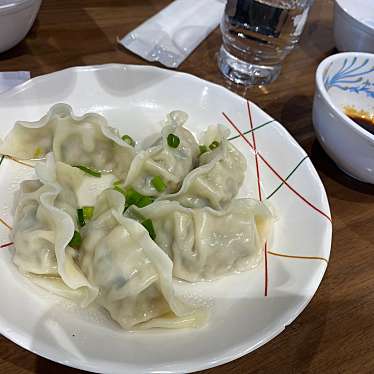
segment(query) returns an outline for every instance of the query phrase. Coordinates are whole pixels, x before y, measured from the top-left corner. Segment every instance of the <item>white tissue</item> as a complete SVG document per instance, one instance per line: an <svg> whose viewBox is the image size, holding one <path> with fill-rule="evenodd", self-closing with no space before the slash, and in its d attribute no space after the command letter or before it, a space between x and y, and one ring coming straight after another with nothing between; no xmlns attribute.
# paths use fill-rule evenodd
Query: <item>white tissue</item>
<svg viewBox="0 0 374 374"><path fill-rule="evenodd" d="M165 66L173 68L177 68L192 51L216 28L220 21L224 10L225 4L225 0L175 0L175 1L151 18L146 21L119 41L124 47L137 54L148 61L158 61Z"/></svg>
<svg viewBox="0 0 374 374"><path fill-rule="evenodd" d="M1 93L9 89L30 79L30 72L26 71L18 71L14 72L0 72L0 93Z"/></svg>

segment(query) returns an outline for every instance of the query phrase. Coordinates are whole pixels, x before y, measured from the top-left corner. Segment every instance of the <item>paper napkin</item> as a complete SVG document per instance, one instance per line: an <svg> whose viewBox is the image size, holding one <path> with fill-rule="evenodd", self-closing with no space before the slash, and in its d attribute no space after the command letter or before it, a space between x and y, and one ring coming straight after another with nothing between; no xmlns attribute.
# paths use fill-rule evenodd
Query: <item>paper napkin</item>
<svg viewBox="0 0 374 374"><path fill-rule="evenodd" d="M225 0L175 0L168 6L151 18L132 31L119 41L123 46L136 54L149 61L158 61L165 66L173 68L177 68L185 59L218 25L222 17L225 5Z"/></svg>

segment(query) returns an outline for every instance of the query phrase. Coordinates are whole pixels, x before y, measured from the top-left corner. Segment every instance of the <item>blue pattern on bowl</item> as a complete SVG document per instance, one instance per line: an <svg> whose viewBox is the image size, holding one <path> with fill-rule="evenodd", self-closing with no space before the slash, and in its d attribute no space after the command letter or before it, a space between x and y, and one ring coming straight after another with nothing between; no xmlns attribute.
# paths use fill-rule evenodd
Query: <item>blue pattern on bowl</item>
<svg viewBox="0 0 374 374"><path fill-rule="evenodd" d="M370 67L368 58L361 62L356 56L351 59L345 58L339 69L331 75L328 74L333 64L332 62L329 66L324 77L324 84L327 91L333 87L337 88L344 91L355 93L365 93L369 98L374 98L374 73L374 65Z"/></svg>

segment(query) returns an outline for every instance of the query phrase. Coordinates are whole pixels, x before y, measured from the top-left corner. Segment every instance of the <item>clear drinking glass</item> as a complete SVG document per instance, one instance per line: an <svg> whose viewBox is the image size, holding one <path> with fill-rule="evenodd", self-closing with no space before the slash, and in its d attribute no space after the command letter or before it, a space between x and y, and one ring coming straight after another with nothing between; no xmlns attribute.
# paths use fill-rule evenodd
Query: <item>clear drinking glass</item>
<svg viewBox="0 0 374 374"><path fill-rule="evenodd" d="M221 72L228 78L236 83L247 85L260 85L269 83L277 78L281 70L282 61L297 43L306 23L309 10L314 0L227 0L225 11L221 23L221 28L223 43L219 52L218 62Z"/></svg>

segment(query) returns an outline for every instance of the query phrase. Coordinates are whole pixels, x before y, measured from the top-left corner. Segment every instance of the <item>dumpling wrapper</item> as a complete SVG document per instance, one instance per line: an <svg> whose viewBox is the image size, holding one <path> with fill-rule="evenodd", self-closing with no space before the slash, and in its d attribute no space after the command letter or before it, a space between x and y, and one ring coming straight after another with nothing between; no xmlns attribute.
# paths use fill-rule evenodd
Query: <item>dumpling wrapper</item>
<svg viewBox="0 0 374 374"><path fill-rule="evenodd" d="M155 241L168 255L173 262L173 276L192 282L204 280L212 280L231 273L245 271L257 266L262 259L264 245L271 233L273 218L271 211L264 203L253 199L236 199L226 209L218 211L208 207L197 209L186 208L174 201L159 201L143 208L137 208L132 206L126 211L126 215L138 219L151 219L156 233Z"/></svg>
<svg viewBox="0 0 374 374"><path fill-rule="evenodd" d="M61 161L70 165L82 165L98 171L114 173L118 178L125 178L135 154L134 148L120 138L118 131L108 126L106 119L101 115L93 113L88 113L80 117L74 115L70 106L66 104L55 104L47 114L38 121L32 122L18 121L0 145L0 154L8 155L20 159L40 159L45 157L49 152L53 152L56 161Z"/></svg>
<svg viewBox="0 0 374 374"><path fill-rule="evenodd" d="M14 227L11 233L15 248L14 262L24 274L28 275L34 282L54 293L69 297L73 295L84 307L92 302L98 294L98 289L90 284L77 263L79 252L68 245L77 229L77 208L82 205L95 205L97 195L110 186L116 177L108 175L100 181L101 185L97 186L97 178L89 176L81 170L60 162L55 163L53 155L49 153L46 163L39 163L36 167L36 173L40 180L23 181L16 197ZM83 187L87 188L90 193L84 193Z"/></svg>
<svg viewBox="0 0 374 374"><path fill-rule="evenodd" d="M136 155L131 165L127 178L125 182L125 186L130 186L140 193L147 196L159 196L166 193L172 193L178 191L185 176L196 166L199 153L199 147L192 133L183 126L188 117L186 113L179 111L175 111L168 114L162 130L161 137L154 146L142 151ZM160 176L166 185L165 191L158 191L151 183L153 177ZM180 144L175 148L169 146L167 139L170 133L179 138Z"/></svg>
<svg viewBox="0 0 374 374"><path fill-rule="evenodd" d="M195 310L176 297L172 283L172 262L168 257L149 236L145 228L136 221L123 217L124 197L119 193L108 189L101 196L96 207L94 219L83 229L84 240L80 252L80 264L90 282L100 289L100 295L96 301L110 312L111 317L125 329L168 328L196 327L201 325L207 317L204 312Z"/></svg>
<svg viewBox="0 0 374 374"><path fill-rule="evenodd" d="M218 141L219 147L202 154L199 159L199 166L188 174L184 180L181 188L177 193L162 195L158 200L175 200L181 203L183 206L193 208L210 207L214 209L224 209L237 194L244 180L247 165L245 157L227 140L228 130L222 126L210 126L202 138L202 143L208 147L214 141Z"/></svg>

